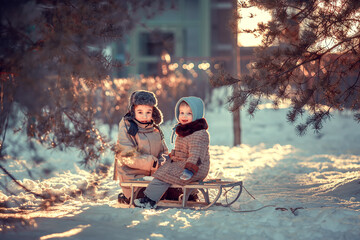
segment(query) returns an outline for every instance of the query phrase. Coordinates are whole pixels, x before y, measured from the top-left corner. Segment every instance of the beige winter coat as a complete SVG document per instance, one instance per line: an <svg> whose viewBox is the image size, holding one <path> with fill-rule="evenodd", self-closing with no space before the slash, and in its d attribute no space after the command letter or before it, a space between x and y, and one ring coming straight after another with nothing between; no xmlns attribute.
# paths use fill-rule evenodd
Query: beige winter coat
<svg viewBox="0 0 360 240"><path fill-rule="evenodd" d="M183 137L177 136L175 143L175 149L171 153L171 160L169 160L157 170L153 176L154 177L171 184L176 184L185 185L190 182L202 180L206 177L209 171L210 162L209 149L209 143L210 139L209 134L207 130L203 129L195 132L187 136ZM180 175L181 175L187 162L191 163L199 167L198 171L190 180L184 181L180 179Z"/></svg>
<svg viewBox="0 0 360 240"><path fill-rule="evenodd" d="M130 125L129 121L122 119L119 124L119 128L114 167L114 180L120 180L120 183L129 180L152 175L158 167L158 164L153 168L154 162L160 158L162 154L168 154L168 150L164 141L161 137L159 130L152 125L147 127L143 124L136 122L139 130L135 136L129 135L127 131Z"/></svg>

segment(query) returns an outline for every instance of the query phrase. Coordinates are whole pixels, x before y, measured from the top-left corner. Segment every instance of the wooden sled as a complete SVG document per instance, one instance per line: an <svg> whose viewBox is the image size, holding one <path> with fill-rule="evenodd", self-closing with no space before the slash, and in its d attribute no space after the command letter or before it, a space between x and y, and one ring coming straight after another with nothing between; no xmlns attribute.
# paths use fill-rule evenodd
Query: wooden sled
<svg viewBox="0 0 360 240"><path fill-rule="evenodd" d="M158 202L157 206L160 208L164 207L167 208L171 207L180 208L191 208L195 209L204 210L209 208L214 205L220 206L227 207L233 204L240 196L242 192L243 185L242 181L235 182L227 181L223 181L219 179L213 179L200 182L195 182L184 186L178 185L173 185L169 188L181 188L183 192L182 198L177 201L169 200L162 200ZM125 182L121 183L121 186L130 187L131 191L131 201L129 207L134 207L134 199L136 199L139 191L142 188L147 187L150 181L132 181L130 182ZM226 194L229 190L234 188L239 186L239 189L229 202L227 201L225 204L218 202L223 192ZM189 197L192 192L198 190L203 194L203 201L188 201ZM210 197L209 190L212 190L213 188L216 192L215 196L211 200Z"/></svg>

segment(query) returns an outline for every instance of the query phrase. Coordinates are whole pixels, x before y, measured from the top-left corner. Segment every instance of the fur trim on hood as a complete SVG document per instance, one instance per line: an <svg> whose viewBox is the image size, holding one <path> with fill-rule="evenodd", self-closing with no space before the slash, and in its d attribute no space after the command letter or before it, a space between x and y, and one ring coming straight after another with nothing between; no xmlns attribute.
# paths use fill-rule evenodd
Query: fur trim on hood
<svg viewBox="0 0 360 240"><path fill-rule="evenodd" d="M206 120L203 118L197 120L184 125L178 125L175 130L178 135L182 137L185 137L197 131L205 129L206 130L208 129L208 125Z"/></svg>

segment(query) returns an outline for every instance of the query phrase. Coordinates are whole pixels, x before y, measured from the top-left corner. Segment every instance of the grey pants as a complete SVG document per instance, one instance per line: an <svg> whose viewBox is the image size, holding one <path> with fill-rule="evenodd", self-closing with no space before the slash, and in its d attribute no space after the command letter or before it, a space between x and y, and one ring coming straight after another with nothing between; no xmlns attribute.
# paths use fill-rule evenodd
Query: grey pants
<svg viewBox="0 0 360 240"><path fill-rule="evenodd" d="M149 184L145 190L144 192L147 197L154 201L158 202L161 198L163 195L171 185L171 184L165 182L158 179L154 178Z"/></svg>

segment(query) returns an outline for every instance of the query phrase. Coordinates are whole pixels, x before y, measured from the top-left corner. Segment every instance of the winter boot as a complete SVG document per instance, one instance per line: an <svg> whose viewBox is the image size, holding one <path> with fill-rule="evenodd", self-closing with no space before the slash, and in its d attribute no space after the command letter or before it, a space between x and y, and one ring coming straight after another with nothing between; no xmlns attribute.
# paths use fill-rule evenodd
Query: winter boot
<svg viewBox="0 0 360 240"><path fill-rule="evenodd" d="M157 205L155 204L157 203L146 196L143 198L135 199L134 201L134 205L137 207L151 209L155 209Z"/></svg>
<svg viewBox="0 0 360 240"><path fill-rule="evenodd" d="M197 190L195 191L189 195L188 201L192 201L197 202L199 201L198 191Z"/></svg>
<svg viewBox="0 0 360 240"><path fill-rule="evenodd" d="M118 202L121 204L130 204L130 197L129 199L127 198L126 197L123 193L120 193L118 196Z"/></svg>

